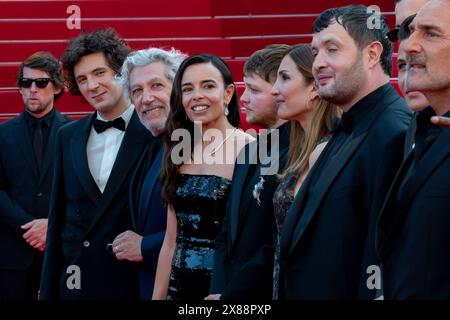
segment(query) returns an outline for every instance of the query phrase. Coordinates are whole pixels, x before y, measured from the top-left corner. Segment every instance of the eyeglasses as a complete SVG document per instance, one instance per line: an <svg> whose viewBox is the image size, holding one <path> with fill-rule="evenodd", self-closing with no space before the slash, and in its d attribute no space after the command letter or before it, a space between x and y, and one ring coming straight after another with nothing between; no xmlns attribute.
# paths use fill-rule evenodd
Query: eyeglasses
<svg viewBox="0 0 450 320"><path fill-rule="evenodd" d="M34 82L37 88L46 88L49 82L54 80L47 78L38 78L34 79L28 78L20 78L19 81L19 86L22 88L29 88L31 87L33 82Z"/></svg>
<svg viewBox="0 0 450 320"><path fill-rule="evenodd" d="M411 23L412 23L416 15L416 14L409 16L397 27L387 32L386 36L391 42L400 41L400 42L406 39L410 36L411 32L409 28Z"/></svg>
<svg viewBox="0 0 450 320"><path fill-rule="evenodd" d="M416 15L417 14L415 14L406 18L401 24L399 28L398 36L398 40L401 42L409 37L411 34L410 26L414 19Z"/></svg>

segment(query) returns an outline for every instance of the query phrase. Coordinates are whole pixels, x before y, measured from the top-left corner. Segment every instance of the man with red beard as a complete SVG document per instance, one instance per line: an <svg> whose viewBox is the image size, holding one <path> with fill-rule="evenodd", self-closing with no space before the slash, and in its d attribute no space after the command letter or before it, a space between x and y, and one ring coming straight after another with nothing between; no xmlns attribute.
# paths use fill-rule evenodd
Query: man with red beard
<svg viewBox="0 0 450 320"><path fill-rule="evenodd" d="M318 85L320 97L336 105L343 110L342 120L336 128L331 139L302 185L288 213L281 234L281 297L289 299L373 299L381 287L379 261L375 253L374 238L377 218L389 187L401 163L404 137L412 113L390 83L392 56L392 45L386 37L388 29L386 19L363 6L348 6L328 10L319 15L313 25L312 49L315 56L313 73ZM373 28L369 22L375 18L380 25Z"/></svg>
<svg viewBox="0 0 450 320"><path fill-rule="evenodd" d="M23 111L19 116L0 125L0 285L0 300L22 300L37 299L42 261L42 251L44 251L47 228L47 219L53 169L53 160L55 153L56 134L59 128L70 120L58 112L54 107L54 101L63 94L63 79L58 61L48 52L36 52L20 64L18 78L19 91L25 106Z"/></svg>

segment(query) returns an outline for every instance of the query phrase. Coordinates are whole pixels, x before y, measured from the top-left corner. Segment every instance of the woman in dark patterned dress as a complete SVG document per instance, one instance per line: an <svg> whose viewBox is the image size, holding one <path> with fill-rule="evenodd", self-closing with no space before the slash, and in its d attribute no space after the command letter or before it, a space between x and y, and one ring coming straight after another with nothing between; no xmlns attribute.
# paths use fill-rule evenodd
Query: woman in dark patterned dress
<svg viewBox="0 0 450 320"><path fill-rule="evenodd" d="M273 197L274 211L278 228L278 237L275 252L273 299L278 299L279 275L280 233L286 214L311 167L313 166L330 137L334 122L339 115L337 107L319 98L312 71L313 57L310 45L303 44L292 47L282 61L279 67L277 79L271 93L277 98L278 116L282 119L291 120L291 141L289 147L287 164L280 176L281 181Z"/></svg>
<svg viewBox="0 0 450 320"><path fill-rule="evenodd" d="M230 70L220 58L206 54L190 56L181 65L175 77L171 98L171 109L166 126L165 151L161 177L163 189L162 196L168 207L167 230L159 258L153 295L153 299L164 299L188 301L203 300L209 293L210 281L213 264L214 248L214 241L219 232L225 210L225 205L231 183L235 159L241 148L253 138L239 129L240 119L239 106Z"/></svg>

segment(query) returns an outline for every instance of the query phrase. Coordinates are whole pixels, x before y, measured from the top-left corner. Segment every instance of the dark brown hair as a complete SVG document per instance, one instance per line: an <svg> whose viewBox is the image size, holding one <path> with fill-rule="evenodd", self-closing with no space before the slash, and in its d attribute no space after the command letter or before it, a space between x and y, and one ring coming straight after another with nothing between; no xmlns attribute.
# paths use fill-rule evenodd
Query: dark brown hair
<svg viewBox="0 0 450 320"><path fill-rule="evenodd" d="M60 92L54 95L54 100L55 100L64 94L64 84L62 72L60 65L57 59L49 52L40 51L36 52L30 56L20 64L18 72L17 85L19 85L19 81L23 76L23 69L26 67L31 69L35 69L43 71L47 73L51 79L51 83L52 82L56 88L61 88Z"/></svg>
<svg viewBox="0 0 450 320"><path fill-rule="evenodd" d="M389 31L388 23L386 17L380 14L376 16L379 22L379 26L374 27L370 27L368 22L375 18L373 10L365 6L359 5L351 5L347 6L329 9L321 13L314 22L312 29L313 33L318 33L326 28L331 24L335 22L341 25L347 32L361 51L373 42L376 41L380 42L383 48L380 59L381 66L386 75L392 76L392 62L393 44L386 36Z"/></svg>
<svg viewBox="0 0 450 320"><path fill-rule="evenodd" d="M164 135L165 145L164 156L161 173L162 197L165 204L169 204L175 192L176 185L179 177L179 164L174 164L171 158L172 149L180 142L171 140L171 136L174 130L182 128L189 132L191 139L191 150L194 150L194 124L187 116L182 101L182 92L181 83L184 73L189 66L205 63L211 63L221 73L224 83L224 87L227 88L234 83L231 72L225 62L220 58L214 55L208 54L198 54L189 57L182 62L175 76L170 101L171 109L166 124ZM228 105L229 114L227 116L228 121L236 128L240 128L240 108L237 96L236 89ZM187 155L183 154L180 156L184 159L191 157L191 154Z"/></svg>
<svg viewBox="0 0 450 320"><path fill-rule="evenodd" d="M286 52L290 49L290 45L280 44L273 44L269 45L262 49L254 52L247 61L244 66L244 76L251 76L252 72L256 74L266 81L273 84L277 78L277 74L278 68L283 58L286 54Z"/></svg>
<svg viewBox="0 0 450 320"><path fill-rule="evenodd" d="M84 56L95 53L103 53L107 62L109 67L114 70L116 74L120 75L122 65L130 51L129 47L124 40L122 40L113 28L105 28L88 33L82 33L76 38L72 39L62 55L61 60L65 69L67 78L67 84L72 95L81 95L76 82L74 74L74 67Z"/></svg>

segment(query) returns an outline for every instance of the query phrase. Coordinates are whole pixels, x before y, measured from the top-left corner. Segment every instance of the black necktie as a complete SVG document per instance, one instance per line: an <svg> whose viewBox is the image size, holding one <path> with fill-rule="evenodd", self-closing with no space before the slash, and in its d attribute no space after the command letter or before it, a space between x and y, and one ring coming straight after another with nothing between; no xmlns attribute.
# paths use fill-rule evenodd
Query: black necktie
<svg viewBox="0 0 450 320"><path fill-rule="evenodd" d="M125 131L125 121L120 117L112 121L104 121L97 119L94 120L93 125L94 128L97 133L101 133L109 128L114 127L122 131Z"/></svg>
<svg viewBox="0 0 450 320"><path fill-rule="evenodd" d="M44 140L42 127L43 123L40 119L36 119L34 123L33 142L33 149L36 161L37 167L39 169L41 165L43 156Z"/></svg>

